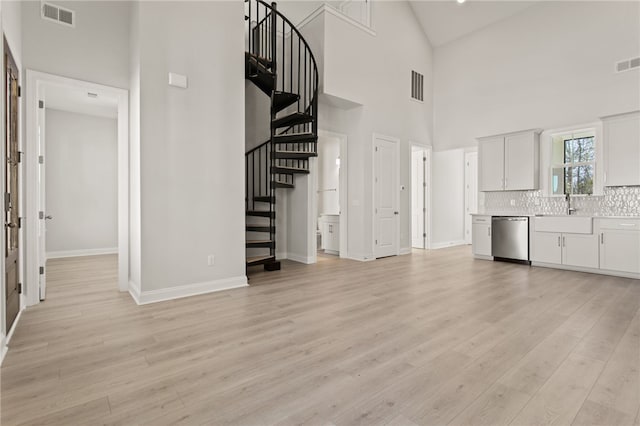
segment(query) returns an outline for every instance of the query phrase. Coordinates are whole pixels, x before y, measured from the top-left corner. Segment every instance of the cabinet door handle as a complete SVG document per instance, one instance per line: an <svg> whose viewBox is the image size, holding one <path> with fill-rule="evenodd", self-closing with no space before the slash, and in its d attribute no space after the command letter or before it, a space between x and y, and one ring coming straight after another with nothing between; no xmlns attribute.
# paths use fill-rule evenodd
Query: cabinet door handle
<svg viewBox="0 0 640 426"><path fill-rule="evenodd" d="M558 247L561 247L561 238L562 237L558 236Z"/></svg>
<svg viewBox="0 0 640 426"><path fill-rule="evenodd" d="M562 246L565 247L566 247L566 240L564 236L562 238Z"/></svg>
<svg viewBox="0 0 640 426"><path fill-rule="evenodd" d="M601 243L602 244L604 244L604 233L601 233L600 237Z"/></svg>
<svg viewBox="0 0 640 426"><path fill-rule="evenodd" d="M488 235L490 238L491 234L491 229L489 226L488 231Z"/></svg>

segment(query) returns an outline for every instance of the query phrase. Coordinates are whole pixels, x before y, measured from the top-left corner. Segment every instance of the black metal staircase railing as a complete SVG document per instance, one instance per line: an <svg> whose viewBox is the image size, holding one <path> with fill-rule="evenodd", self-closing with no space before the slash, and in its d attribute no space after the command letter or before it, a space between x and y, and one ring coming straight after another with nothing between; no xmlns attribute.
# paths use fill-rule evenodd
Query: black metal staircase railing
<svg viewBox="0 0 640 426"><path fill-rule="evenodd" d="M247 242L247 247L269 247L269 256L259 258L275 261L275 208L277 188L294 188L294 174L309 173L309 158L317 155L318 103L318 70L315 58L307 42L294 25L278 11L276 3L269 4L261 0L245 0L245 19L247 23L246 44L246 77L271 99L271 123L269 140L247 152L245 161L246 173L246 205L247 215L269 217L269 227L247 225L247 232L268 232L270 237L268 241ZM262 203L268 203L270 210L261 210Z"/></svg>

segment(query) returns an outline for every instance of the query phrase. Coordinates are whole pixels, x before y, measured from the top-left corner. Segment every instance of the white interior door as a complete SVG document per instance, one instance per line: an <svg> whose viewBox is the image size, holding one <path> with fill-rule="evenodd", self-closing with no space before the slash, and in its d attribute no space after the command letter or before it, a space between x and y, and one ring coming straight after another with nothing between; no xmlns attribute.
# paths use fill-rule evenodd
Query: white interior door
<svg viewBox="0 0 640 426"><path fill-rule="evenodd" d="M399 244L398 238L399 234L398 183L398 159L399 141L375 135L374 146L374 205L375 211L374 230L375 240L374 245L376 258L397 255Z"/></svg>
<svg viewBox="0 0 640 426"><path fill-rule="evenodd" d="M426 179L425 167L426 159L426 150L412 148L412 164L411 168L412 178L412 247L424 249L425 247L426 232L425 227L426 219L425 215L426 211L425 195Z"/></svg>
<svg viewBox="0 0 640 426"><path fill-rule="evenodd" d="M45 185L46 181L45 176L45 115L44 100L39 105L37 117L38 139L38 185L39 189L38 200L38 256L40 268L39 279L39 284L40 300L44 300L46 295L46 277L45 273L46 259L46 223L47 219L46 212L46 198Z"/></svg>
<svg viewBox="0 0 640 426"><path fill-rule="evenodd" d="M478 213L478 156L477 152L465 153L465 240L467 244L472 244L472 214Z"/></svg>

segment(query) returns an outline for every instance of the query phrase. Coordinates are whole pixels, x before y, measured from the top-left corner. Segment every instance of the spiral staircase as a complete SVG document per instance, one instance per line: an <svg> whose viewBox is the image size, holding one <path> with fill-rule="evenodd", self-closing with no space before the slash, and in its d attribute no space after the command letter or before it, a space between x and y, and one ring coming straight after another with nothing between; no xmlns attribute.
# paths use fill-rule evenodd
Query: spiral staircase
<svg viewBox="0 0 640 426"><path fill-rule="evenodd" d="M317 156L318 112L318 68L311 49L296 27L278 11L276 3L269 4L260 0L245 0L245 20L247 35L245 58L245 77L270 99L270 135L268 140L247 152L245 158L245 190L247 267L259 265L264 265L265 270L280 270L280 263L276 258L276 206L279 190L293 189L295 185L295 176L299 174L309 174L309 158Z"/></svg>

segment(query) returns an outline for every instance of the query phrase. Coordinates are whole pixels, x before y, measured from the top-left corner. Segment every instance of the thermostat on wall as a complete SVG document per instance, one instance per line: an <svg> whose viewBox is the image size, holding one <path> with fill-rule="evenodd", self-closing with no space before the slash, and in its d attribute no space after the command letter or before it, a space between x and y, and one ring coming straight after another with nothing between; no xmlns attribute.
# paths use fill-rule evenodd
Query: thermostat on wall
<svg viewBox="0 0 640 426"><path fill-rule="evenodd" d="M187 76L175 73L170 72L169 75L169 85L172 86L183 88L187 89Z"/></svg>

